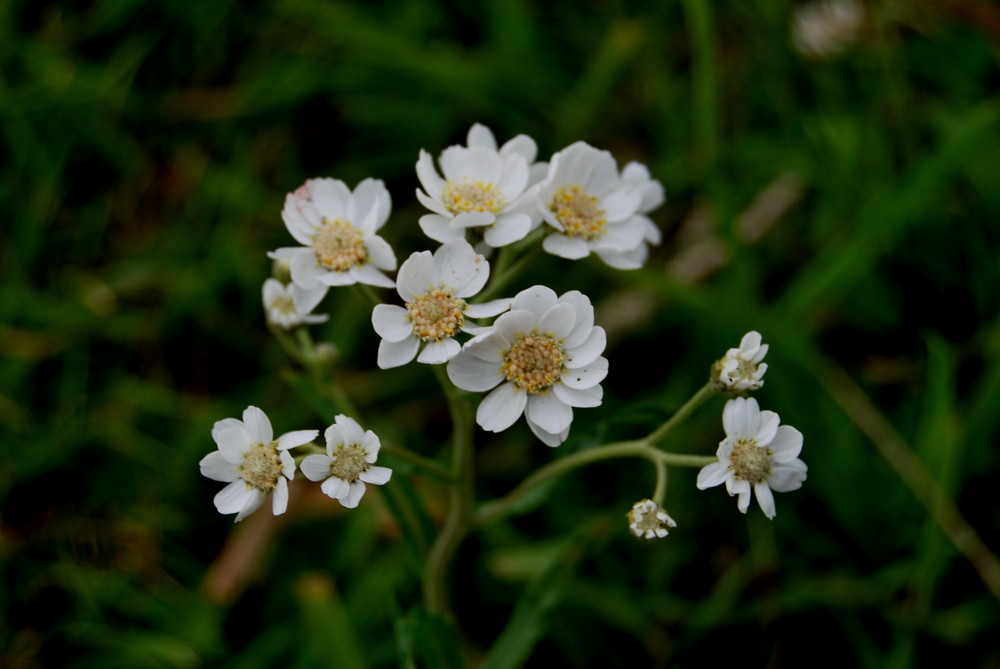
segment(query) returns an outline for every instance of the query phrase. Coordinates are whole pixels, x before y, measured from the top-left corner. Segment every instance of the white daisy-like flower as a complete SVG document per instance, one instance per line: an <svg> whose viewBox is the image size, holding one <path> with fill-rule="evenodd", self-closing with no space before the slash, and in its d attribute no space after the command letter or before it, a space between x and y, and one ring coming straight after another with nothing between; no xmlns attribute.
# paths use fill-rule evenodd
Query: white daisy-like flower
<svg viewBox="0 0 1000 669"><path fill-rule="evenodd" d="M547 178L538 186L536 199L544 220L556 230L543 240L543 247L547 252L568 259L579 259L595 253L608 265L618 269L634 269L641 267L647 255L645 239L648 230L642 219L636 215L643 200L643 192L621 178L615 160L609 152L599 150L583 142L576 142L555 155L550 163Z"/></svg>
<svg viewBox="0 0 1000 669"><path fill-rule="evenodd" d="M768 344L762 344L761 335L754 330L743 335L739 348L730 348L723 358L713 364L711 381L714 387L721 392L740 394L763 387L763 377L768 367L767 363L762 362L769 348Z"/></svg>
<svg viewBox="0 0 1000 669"><path fill-rule="evenodd" d="M641 199L638 207L636 216L642 221L645 228L644 238L647 243L658 246L662 240L662 233L658 226L646 215L662 205L665 200L665 194L662 184L657 180L652 179L648 168L640 163L633 161L626 165L622 171L621 177L622 181L639 194Z"/></svg>
<svg viewBox="0 0 1000 669"><path fill-rule="evenodd" d="M305 444L316 438L319 430L300 430L283 434L277 440L273 439L272 427L266 415L258 407L250 406L243 412L242 419L228 418L215 423L211 434L219 449L204 457L200 462L201 473L211 479L229 484L214 497L216 508L223 514L237 513L236 522L241 520L261 506L268 494L272 494L272 510L275 516L284 513L288 502L288 481L294 479L295 463L287 449Z"/></svg>
<svg viewBox="0 0 1000 669"><path fill-rule="evenodd" d="M469 243L460 238L444 244L435 252L425 251L412 254L401 266L397 278L397 291L405 303L405 307L384 304L375 306L372 315L373 328L382 338L378 353L378 366L384 370L411 362L423 343L423 349L417 358L418 362L433 364L445 363L459 353L461 346L454 338L461 330L476 335L483 330L470 324L465 319L495 316L510 307L511 299L500 299L481 304L468 304L465 299L473 296L483 288L489 276L489 265L482 255L477 254Z"/></svg>
<svg viewBox="0 0 1000 669"><path fill-rule="evenodd" d="M510 311L498 317L491 331L480 335L465 345L460 353L448 363L447 373L458 388L476 392L492 390L478 406L476 421L486 431L499 432L511 426L523 413L532 432L548 446L557 446L566 439L573 416L573 407L595 407L601 404L603 389L599 384L607 374L608 362L601 354L606 346L605 329L594 325L594 311L589 298L578 291L570 291L558 297L550 288L538 285L522 291L514 298Z"/></svg>
<svg viewBox="0 0 1000 669"><path fill-rule="evenodd" d="M300 325L320 323L328 320L329 316L310 313L319 303L323 298L326 291L325 287L312 290L306 290L295 284L286 285L273 278L269 278L264 282L262 290L263 303L267 320L272 325L285 329L290 329Z"/></svg>
<svg viewBox="0 0 1000 669"><path fill-rule="evenodd" d="M666 537L669 533L667 528L676 528L677 524L660 505L649 499L645 499L636 503L627 515L630 530L636 537L649 540Z"/></svg>
<svg viewBox="0 0 1000 669"><path fill-rule="evenodd" d="M417 174L423 189L415 190L418 200L433 213L422 216L419 221L421 228L431 239L443 243L459 238L465 238L466 229L474 229L481 233L483 242L490 248L502 247L524 238L533 226L534 201L527 190L532 173L531 166L537 151L535 141L523 134L515 137L498 149L493 133L483 125L474 124L468 133L467 146L453 145L444 150L438 160L444 178L436 171L431 154L421 149L416 167Z"/></svg>
<svg viewBox="0 0 1000 669"><path fill-rule="evenodd" d="M392 473L390 468L374 465L380 448L380 439L370 430L364 431L357 421L345 415L336 415L334 424L325 430L326 455L316 454L307 456L300 464L301 471L311 481L322 482L321 489L328 496L339 501L345 508L355 508L365 493L366 483L380 485L389 481Z"/></svg>
<svg viewBox="0 0 1000 669"><path fill-rule="evenodd" d="M268 254L275 259L289 259L292 281L306 291L362 283L383 287L394 287L394 282L382 272L396 269L396 258L391 246L375 233L385 224L391 209L390 195L382 181L369 178L360 182L352 193L341 180L328 178L309 179L303 186L286 196L282 217L290 234L304 246L282 248Z"/></svg>
<svg viewBox="0 0 1000 669"><path fill-rule="evenodd" d="M859 38L865 24L865 14L864 5L857 0L819 0L795 7L791 27L792 41L797 51L805 57L819 60L829 58L843 51Z"/></svg>
<svg viewBox="0 0 1000 669"><path fill-rule="evenodd" d="M772 491L786 492L798 489L806 478L807 466L798 456L803 445L803 436L797 429L786 425L779 426L780 417L772 411L761 411L756 400L739 397L728 401L724 409L723 424L727 436L720 444L717 451L718 462L709 464L700 470L697 480L697 487L702 490L724 483L730 495L738 495L738 508L742 513L747 513L752 489L764 514L769 518L774 518L775 509Z"/></svg>

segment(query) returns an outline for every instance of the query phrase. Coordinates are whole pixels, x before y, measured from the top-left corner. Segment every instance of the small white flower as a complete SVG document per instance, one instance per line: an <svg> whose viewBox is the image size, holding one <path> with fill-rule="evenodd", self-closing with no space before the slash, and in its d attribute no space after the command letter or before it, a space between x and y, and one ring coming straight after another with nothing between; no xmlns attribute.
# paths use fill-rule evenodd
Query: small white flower
<svg viewBox="0 0 1000 669"><path fill-rule="evenodd" d="M370 430L364 431L355 420L345 415L336 415L334 424L329 426L325 432L327 455L316 454L307 456L300 464L301 471L311 481L322 481L321 489L328 496L339 501L345 508L355 508L365 493L366 483L380 485L389 481L392 473L390 468L373 465L380 449L380 439Z"/></svg>
<svg viewBox="0 0 1000 669"><path fill-rule="evenodd" d="M261 506L269 493L273 493L271 507L275 516L285 512L288 500L287 482L294 478L295 464L287 449L308 443L318 435L318 430L300 430L287 433L274 440L271 425L266 415L258 407L250 406L243 413L242 420L227 418L215 423L211 434L219 449L204 457L200 462L201 473L208 478L229 484L215 496L214 501L219 512L224 514L237 513L236 522L241 520Z"/></svg>
<svg viewBox="0 0 1000 669"><path fill-rule="evenodd" d="M444 177L437 172L430 154L422 149L415 169L423 189L415 190L418 200L433 213L422 216L419 222L421 228L430 238L442 243L465 237L466 229L478 229L487 248L503 247L525 237L533 225L532 214L535 208L530 192L526 192L532 173L531 166L537 152L535 141L525 135L518 135L498 149L493 133L483 125L474 124L468 133L467 146L453 145L444 150L438 160Z"/></svg>
<svg viewBox="0 0 1000 669"><path fill-rule="evenodd" d="M618 269L635 269L642 266L648 253L645 241L648 230L642 218L636 215L644 199L644 189L638 189L620 177L616 162L609 152L599 150L583 142L577 142L557 153L550 162L547 177L538 187L537 200L542 216L556 231L544 238L543 247L547 252L568 259L583 258L594 252L608 265Z"/></svg>
<svg viewBox="0 0 1000 669"><path fill-rule="evenodd" d="M643 223L645 230L644 238L647 243L658 246L662 240L662 234L659 227L646 215L663 204L665 200L663 185L657 180L652 179L648 168L642 164L634 161L627 164L622 171L621 178L623 182L640 195L641 200L636 215Z"/></svg>
<svg viewBox="0 0 1000 669"><path fill-rule="evenodd" d="M762 362L769 348L768 344L762 344L761 335L754 330L743 336L739 348L730 348L725 356L713 364L711 381L718 391L732 393L740 393L761 388L763 384L763 377L768 367L767 363Z"/></svg>
<svg viewBox="0 0 1000 669"><path fill-rule="evenodd" d="M863 4L855 0L820 0L797 6L794 10L791 27L792 41L797 51L805 57L821 60L829 58L843 51L858 38L865 24L865 13Z"/></svg>
<svg viewBox="0 0 1000 669"><path fill-rule="evenodd" d="M324 296L326 289L322 288L307 291L294 284L285 285L276 279L270 278L264 282L262 290L263 302L267 319L270 324L285 329L290 329L303 324L312 324L324 322L328 319L328 315L317 315L308 313L317 306Z"/></svg>
<svg viewBox="0 0 1000 669"><path fill-rule="evenodd" d="M666 537L669 533L667 528L675 528L677 524L660 505L649 499L645 499L636 503L627 515L630 531L637 537L649 540Z"/></svg>
<svg viewBox="0 0 1000 669"><path fill-rule="evenodd" d="M489 276L489 265L482 255L477 255L469 243L460 237L442 246L435 252L425 251L413 254L401 265L397 280L397 291L405 303L405 307L384 304L375 306L372 315L373 327L382 338L378 353L378 366L383 369L399 366L412 361L421 345L425 345L417 360L422 363L441 364L456 356L462 347L453 337L461 331L477 334L482 330L468 324L466 319L495 316L509 307L511 299L502 299L480 304L468 304L465 299L473 296L483 288Z"/></svg>
<svg viewBox="0 0 1000 669"><path fill-rule="evenodd" d="M738 495L738 509L745 514L749 505L752 489L764 514L769 518L774 518L775 509L772 491L786 492L798 489L806 478L807 466L797 457L802 449L803 435L795 428L785 425L779 426L779 416L771 411L760 411L757 401L740 397L728 401L724 409L723 424L727 436L720 444L716 454L720 462L709 464L700 470L697 480L697 487L703 490L725 482L729 495Z"/></svg>
<svg viewBox="0 0 1000 669"><path fill-rule="evenodd" d="M396 258L390 245L375 233L385 224L391 209L391 198L381 179L365 179L351 192L342 181L328 177L309 180L294 192L286 196L282 217L290 234L304 246L282 248L268 254L275 259L289 259L292 281L305 290L325 289L330 286L352 285L358 282L383 287L394 287L394 282L382 272L396 269Z"/></svg>
<svg viewBox="0 0 1000 669"><path fill-rule="evenodd" d="M532 432L548 446L557 446L566 439L573 416L573 407L595 407L601 404L603 389L599 384L607 374L608 362L601 354L607 342L604 329L594 325L594 312L589 298L578 291L570 291L559 297L549 288L538 285L525 290L515 296L510 311L498 317L491 331L468 342L460 353L448 363L448 377L460 388L475 392L492 390L478 406L476 421L486 431L499 432L511 426L523 413Z"/></svg>

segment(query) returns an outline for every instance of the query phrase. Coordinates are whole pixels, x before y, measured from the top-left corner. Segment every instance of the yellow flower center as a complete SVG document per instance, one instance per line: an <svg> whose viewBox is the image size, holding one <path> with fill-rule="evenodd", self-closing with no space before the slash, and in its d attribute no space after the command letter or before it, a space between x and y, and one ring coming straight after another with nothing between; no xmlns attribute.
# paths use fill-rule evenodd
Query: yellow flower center
<svg viewBox="0 0 1000 669"><path fill-rule="evenodd" d="M730 467L738 477L747 481L752 484L756 484L765 479L772 472L771 461L772 450L758 446L754 440L738 440L734 446L730 459Z"/></svg>
<svg viewBox="0 0 1000 669"><path fill-rule="evenodd" d="M320 266L329 270L338 271L346 271L352 267L363 263L367 258L367 251L361 231L350 223L340 218L332 220L323 218L323 226L313 239L313 246Z"/></svg>
<svg viewBox="0 0 1000 669"><path fill-rule="evenodd" d="M244 454L243 461L239 469L240 475L249 486L266 493L274 489L282 472L282 463L274 442L266 445L257 444Z"/></svg>
<svg viewBox="0 0 1000 669"><path fill-rule="evenodd" d="M503 357L502 369L507 379L514 382L517 387L529 393L539 393L551 387L561 376L566 355L563 346L555 340L546 336L534 334L520 338Z"/></svg>
<svg viewBox="0 0 1000 669"><path fill-rule="evenodd" d="M504 193L493 184L464 179L458 182L447 180L443 187L440 198L445 207L455 215L467 212L487 212L498 213L506 207L507 203Z"/></svg>
<svg viewBox="0 0 1000 669"><path fill-rule="evenodd" d="M564 228L564 233L569 237L578 237L588 241L592 241L602 236L606 225L605 212L600 206L600 200L596 197L590 195L584 187L575 184L565 186L559 189L554 196L549 207Z"/></svg>
<svg viewBox="0 0 1000 669"><path fill-rule="evenodd" d="M448 291L439 289L430 292L406 304L413 327L413 333L423 341L439 341L444 338L452 337L459 331L464 322L464 311L466 304L464 300L455 297Z"/></svg>
<svg viewBox="0 0 1000 669"><path fill-rule="evenodd" d="M333 456L333 461L330 468L331 475L350 483L356 482L360 474L369 468L369 464L366 459L366 452L360 445L356 444L349 445L341 444L337 448Z"/></svg>
<svg viewBox="0 0 1000 669"><path fill-rule="evenodd" d="M289 296L285 295L281 295L274 300L271 305L271 308L284 315L293 315L297 313L293 299Z"/></svg>

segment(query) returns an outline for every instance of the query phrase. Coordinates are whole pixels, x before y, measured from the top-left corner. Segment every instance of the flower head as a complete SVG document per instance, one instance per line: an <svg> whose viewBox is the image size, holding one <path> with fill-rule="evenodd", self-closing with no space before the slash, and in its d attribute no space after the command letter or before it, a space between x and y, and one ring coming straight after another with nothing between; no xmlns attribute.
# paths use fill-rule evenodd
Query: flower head
<svg viewBox="0 0 1000 669"><path fill-rule="evenodd" d="M468 304L465 300L482 290L489 276L489 265L482 255L477 254L469 243L460 238L444 244L435 252L425 251L413 254L401 265L397 280L397 290L406 307L382 304L375 307L372 314L373 327L382 338L378 354L378 366L384 369L402 365L412 361L421 345L423 350L417 359L420 363L438 364L446 362L459 353L461 347L454 338L461 330L475 334L481 329L467 323L467 319L494 316L510 307L510 299L497 300L481 304Z"/></svg>
<svg viewBox="0 0 1000 669"><path fill-rule="evenodd" d="M772 491L785 492L798 489L806 478L807 466L798 458L803 442L802 434L794 428L786 425L779 426L779 415L770 411L761 411L756 400L739 397L728 401L724 409L723 424L727 436L720 444L717 452L718 462L709 464L700 470L696 485L701 490L724 483L730 495L738 495L738 509L745 514L749 505L752 489L762 510L768 518L774 518L775 512Z"/></svg>
<svg viewBox="0 0 1000 669"><path fill-rule="evenodd" d="M769 348L768 344L762 344L761 335L754 330L743 336L739 348L730 348L724 357L714 363L711 376L711 381L714 387L721 392L739 394L763 387L763 377L768 367L767 363L762 362Z"/></svg>
<svg viewBox="0 0 1000 669"><path fill-rule="evenodd" d="M333 499L337 499L345 508L355 508L364 494L367 483L379 485L386 483L391 477L392 469L374 465L380 448L380 439L370 430L364 432L358 422L345 415L336 415L334 424L325 430L326 455L309 455L302 461L300 467L304 475L311 481L322 481L321 490Z"/></svg>
<svg viewBox="0 0 1000 669"><path fill-rule="evenodd" d="M648 540L665 537L669 534L667 528L673 528L677 526L675 522L660 505L649 499L645 499L636 503L627 515L630 530L636 537Z"/></svg>
<svg viewBox="0 0 1000 669"><path fill-rule="evenodd" d="M293 283L306 290L324 289L329 286L351 285L358 282L383 287L393 287L394 282L382 272L396 269L396 258L390 245L375 233L385 224L391 209L391 200L382 180L365 179L352 191L340 180L327 178L309 180L294 192L286 196L282 217L290 234L304 246L282 248L269 254L274 259L289 259Z"/></svg>
<svg viewBox="0 0 1000 669"><path fill-rule="evenodd" d="M287 433L274 440L271 425L266 415L258 407L250 406L243 412L242 420L227 418L215 423L211 434L219 449L204 457L200 462L201 473L211 479L228 483L213 499L220 514L237 513L236 522L240 521L261 506L268 494L272 494L272 510L275 515L283 514L287 507L288 497L287 482L294 478L295 464L287 449L311 442L318 434L318 430L301 430Z"/></svg>
<svg viewBox="0 0 1000 669"><path fill-rule="evenodd" d="M262 294L267 321L274 326L286 329L290 329L299 325L325 322L330 316L309 314L324 297L325 288L310 290L305 290L294 284L285 285L276 279L270 278L263 283Z"/></svg>
<svg viewBox="0 0 1000 669"><path fill-rule="evenodd" d="M577 142L557 153L550 163L546 179L537 188L537 202L544 220L555 230L544 239L543 248L551 254L570 259L583 258L594 252L607 264L618 269L636 269L642 265L648 254L645 241L648 230L643 218L636 216L647 194L638 174L629 173L631 181L625 182L619 175L617 164L609 152L599 150L583 142Z"/></svg>
<svg viewBox="0 0 1000 669"><path fill-rule="evenodd" d="M476 418L479 425L487 431L498 432L510 427L523 413L532 432L548 446L557 446L566 439L573 416L573 407L595 407L601 404L603 393L600 383L607 374L608 362L601 354L606 344L604 328L594 326L594 313L589 298L575 290L558 297L550 288L539 285L525 290L515 296L510 311L498 317L491 331L480 335L468 343L459 354L448 363L448 374L454 385L469 391L491 391L479 405Z"/></svg>
<svg viewBox="0 0 1000 669"><path fill-rule="evenodd" d="M423 189L417 189L416 194L421 203L433 213L422 216L419 222L422 229L430 238L442 243L465 237L466 229L478 229L487 248L501 247L522 239L532 227L533 199L527 190L532 173L531 166L537 152L535 141L525 135L518 135L498 149L493 133L483 125L474 124L468 133L467 146L453 145L444 150L438 160L444 177L437 172L430 154L422 149L415 169Z"/></svg>
<svg viewBox="0 0 1000 669"><path fill-rule="evenodd" d="M819 60L830 58L845 50L857 40L864 28L866 19L864 5L857 0L816 0L805 4L796 6L793 15L791 29L793 45L799 53L808 58Z"/></svg>

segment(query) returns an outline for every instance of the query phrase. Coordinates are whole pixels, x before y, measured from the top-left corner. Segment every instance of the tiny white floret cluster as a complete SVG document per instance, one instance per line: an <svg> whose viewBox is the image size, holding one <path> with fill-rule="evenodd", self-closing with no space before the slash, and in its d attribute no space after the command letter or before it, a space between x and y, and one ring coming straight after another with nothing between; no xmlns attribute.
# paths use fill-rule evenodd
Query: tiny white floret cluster
<svg viewBox="0 0 1000 669"><path fill-rule="evenodd" d="M382 339L379 346L377 364L382 369L400 366L413 360L422 345L418 362L433 364L445 363L459 353L461 346L454 337L461 331L476 334L483 330L471 324L466 319L496 316L510 306L509 298L478 304L469 304L466 300L481 291L489 276L489 264L481 254L477 254L468 242L459 238L446 243L433 253L426 251L415 253L401 265L397 278L396 290L406 307L384 304L377 305L372 312L372 325Z"/></svg>
<svg viewBox="0 0 1000 669"><path fill-rule="evenodd" d="M366 484L382 485L390 479L392 472L390 468L374 465L381 446L379 438L370 430L364 431L357 421L345 415L337 415L334 424L325 430L326 455L318 454L306 456L299 467L308 480L317 482L322 481L321 490L330 497L337 500L346 508L355 508L365 493Z"/></svg>
<svg viewBox="0 0 1000 669"><path fill-rule="evenodd" d="M763 377L769 365L762 362L770 347L762 342L761 334L753 330L744 335L738 348L730 348L723 358L714 363L712 371L712 382L718 391L738 394L763 387Z"/></svg>
<svg viewBox="0 0 1000 669"><path fill-rule="evenodd" d="M529 429L548 446L557 446L567 438L575 407L595 407L601 404L603 393L600 383L607 374L608 362L601 354L607 342L604 329L594 325L594 311L589 298L578 291L570 291L560 296L546 286L536 285L514 296L510 311L498 317L491 330L474 338L447 365L448 376L457 387L474 392L491 391L478 406L476 421L486 431L499 432L508 428L524 413Z"/></svg>
<svg viewBox="0 0 1000 669"><path fill-rule="evenodd" d="M308 443L318 435L318 430L302 430L286 433L274 441L272 427L266 415L258 407L250 406L243 412L242 419L228 418L215 423L211 434L218 448L200 461L201 474L211 479L229 484L214 497L216 507L221 514L237 513L236 522L240 521L261 506L269 494L272 495L272 510L275 515L284 514L288 501L288 482L294 478L295 464L287 449Z"/></svg>
<svg viewBox="0 0 1000 669"><path fill-rule="evenodd" d="M798 489L806 479L807 465L798 458L803 442L802 434L794 428L780 423L779 415L771 411L761 411L756 400L739 397L727 402L722 416L726 437L719 445L717 452L718 462L714 462L701 469L697 478L697 487L702 490L725 483L729 495L738 495L738 508L742 513L747 513L752 491L767 518L774 518L775 509L772 491L786 492Z"/></svg>
<svg viewBox="0 0 1000 669"><path fill-rule="evenodd" d="M270 278L264 281L262 289L263 304L267 320L271 325L285 329L291 329L299 325L320 323L328 320L329 316L310 313L324 297L326 288L306 290L293 283L286 285L274 278Z"/></svg>
<svg viewBox="0 0 1000 669"><path fill-rule="evenodd" d="M638 501L627 514L630 532L637 537L648 540L666 537L669 533L667 528L675 528L677 524L660 505L649 499Z"/></svg>

